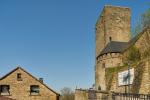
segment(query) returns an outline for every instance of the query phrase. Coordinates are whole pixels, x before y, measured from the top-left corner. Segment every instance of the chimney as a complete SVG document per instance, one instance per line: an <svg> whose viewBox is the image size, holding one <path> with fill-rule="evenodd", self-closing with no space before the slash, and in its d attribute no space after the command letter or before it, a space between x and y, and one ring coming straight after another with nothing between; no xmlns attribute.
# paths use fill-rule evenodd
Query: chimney
<svg viewBox="0 0 150 100"><path fill-rule="evenodd" d="M43 82L43 78L39 78L39 80L42 84Z"/></svg>

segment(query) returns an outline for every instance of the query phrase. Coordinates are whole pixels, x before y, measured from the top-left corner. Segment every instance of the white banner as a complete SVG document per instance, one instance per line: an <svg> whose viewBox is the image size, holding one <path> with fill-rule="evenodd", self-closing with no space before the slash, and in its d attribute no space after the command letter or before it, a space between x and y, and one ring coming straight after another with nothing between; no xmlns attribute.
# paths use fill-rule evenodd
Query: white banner
<svg viewBox="0 0 150 100"><path fill-rule="evenodd" d="M133 83L134 75L134 68L132 68L132 69L121 72L118 73L118 84L119 86L132 84Z"/></svg>

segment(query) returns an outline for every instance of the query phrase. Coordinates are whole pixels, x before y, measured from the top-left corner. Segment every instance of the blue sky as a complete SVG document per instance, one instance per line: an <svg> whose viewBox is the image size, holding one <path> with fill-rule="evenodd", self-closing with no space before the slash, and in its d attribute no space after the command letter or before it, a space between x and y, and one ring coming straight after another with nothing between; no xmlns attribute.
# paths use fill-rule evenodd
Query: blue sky
<svg viewBox="0 0 150 100"><path fill-rule="evenodd" d="M59 91L62 87L70 87L73 89L77 87L87 88L91 86L94 82L95 48L95 32L94 30L96 21L104 5L109 5L126 6L131 8L132 12L132 27L133 29L139 17L149 6L149 2L145 0L0 0L0 63L0 76L4 75L19 65L20 66L37 77L43 77L46 84L55 90Z"/></svg>

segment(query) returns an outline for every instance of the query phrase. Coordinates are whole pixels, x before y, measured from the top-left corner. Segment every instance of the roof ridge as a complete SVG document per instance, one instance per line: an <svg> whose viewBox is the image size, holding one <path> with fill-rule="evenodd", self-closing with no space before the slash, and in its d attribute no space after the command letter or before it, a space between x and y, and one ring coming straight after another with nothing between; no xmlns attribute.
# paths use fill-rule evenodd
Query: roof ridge
<svg viewBox="0 0 150 100"><path fill-rule="evenodd" d="M123 52L127 50L129 48L136 43L136 41L143 35L141 34L145 34L143 33L148 30L149 28L150 30L150 26L149 26L145 28L131 39L129 41L127 46Z"/></svg>
<svg viewBox="0 0 150 100"><path fill-rule="evenodd" d="M12 73L19 69L20 69L26 73L37 81L39 82L47 88L53 92L58 95L60 95L60 94L56 92L45 84L45 83L40 82L40 80L39 80L34 76L25 70L20 66L18 67L17 67L2 77L1 76L0 80L2 80Z"/></svg>

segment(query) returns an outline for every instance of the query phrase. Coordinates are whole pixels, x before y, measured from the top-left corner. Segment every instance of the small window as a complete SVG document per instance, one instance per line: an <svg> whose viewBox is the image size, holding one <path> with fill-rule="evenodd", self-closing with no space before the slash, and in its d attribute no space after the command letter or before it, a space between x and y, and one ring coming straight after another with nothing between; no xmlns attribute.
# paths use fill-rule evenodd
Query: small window
<svg viewBox="0 0 150 100"><path fill-rule="evenodd" d="M112 41L112 37L109 37L109 41L111 42Z"/></svg>
<svg viewBox="0 0 150 100"><path fill-rule="evenodd" d="M105 68L105 63L103 63L102 66L102 68Z"/></svg>
<svg viewBox="0 0 150 100"><path fill-rule="evenodd" d="M98 90L101 90L101 86L98 86Z"/></svg>
<svg viewBox="0 0 150 100"><path fill-rule="evenodd" d="M21 73L18 73L17 75L17 79L18 81L22 81Z"/></svg>
<svg viewBox="0 0 150 100"><path fill-rule="evenodd" d="M3 95L10 95L9 88L10 90L10 86L8 85L1 85L0 88L0 94Z"/></svg>
<svg viewBox="0 0 150 100"><path fill-rule="evenodd" d="M30 88L30 94L33 95L38 95L39 93L39 85L31 85Z"/></svg>

